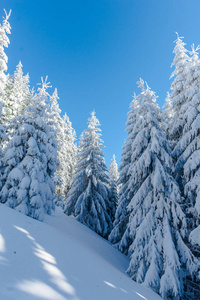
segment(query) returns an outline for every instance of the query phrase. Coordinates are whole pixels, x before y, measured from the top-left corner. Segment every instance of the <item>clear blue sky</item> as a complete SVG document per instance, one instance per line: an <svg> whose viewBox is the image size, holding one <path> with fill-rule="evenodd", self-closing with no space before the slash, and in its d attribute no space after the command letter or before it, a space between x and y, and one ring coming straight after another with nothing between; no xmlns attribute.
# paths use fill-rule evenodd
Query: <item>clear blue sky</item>
<svg viewBox="0 0 200 300"><path fill-rule="evenodd" d="M200 44L200 0L194 0L93 0L23 0L0 0L0 15L4 15L3 8L7 10L12 9L10 20L12 31L10 38L10 45L6 52L9 58L8 67L8 72L12 74L18 62L22 61L24 73L29 73L32 86L36 86L42 76L48 75L53 88L57 87L60 99L59 103L63 113L67 113L79 137L81 132L87 127L87 120L91 111L95 109L96 114L102 125L102 137L106 146L104 150L107 166L114 152L119 163L124 139L126 138L125 125L130 103L134 92L138 92L136 82L141 76L159 96L158 103L162 108L167 91L171 88L169 78L172 71L170 67L174 56L172 53L174 46L173 42L176 38L175 31L184 36L189 50L192 43Z"/></svg>

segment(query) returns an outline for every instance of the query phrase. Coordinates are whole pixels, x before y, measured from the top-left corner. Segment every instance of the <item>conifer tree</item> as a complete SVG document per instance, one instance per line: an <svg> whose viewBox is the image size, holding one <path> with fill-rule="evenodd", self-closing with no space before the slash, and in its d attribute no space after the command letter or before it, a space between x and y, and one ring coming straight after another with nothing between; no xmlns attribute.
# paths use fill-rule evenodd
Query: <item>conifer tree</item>
<svg viewBox="0 0 200 300"><path fill-rule="evenodd" d="M104 154L101 149L103 141L100 139L101 133L99 120L96 117L94 111L89 119L89 120L88 128L82 133L79 145L78 154L78 160L72 182L72 186L68 194L68 197L66 201L65 213L69 215L74 215L78 221L82 223L103 237L107 237L112 228L112 224L110 208L111 207L110 198L110 191L108 187L108 181L107 168L104 161Z"/></svg>
<svg viewBox="0 0 200 300"><path fill-rule="evenodd" d="M164 135L160 127L161 115L160 111L156 103L155 93L150 91L149 87L145 88L144 83L141 79L139 85L142 90L141 94L134 100L134 121L129 139L131 143L132 154L130 163L128 169L129 179L126 185L126 190L123 185L121 189L127 191L127 206L125 211L127 223L120 227L120 221L116 224L110 236L110 240L116 242L118 249L131 257L128 273L134 280L152 288L156 292L161 294L164 299L182 299L186 285L186 277L192 278L197 272L199 266L198 262L192 254L185 243L185 239L187 235L187 226L185 216L180 206L181 198L179 189L177 184L171 175L171 170L173 163L170 154L170 148ZM123 235L119 241L120 234ZM122 228L126 230L118 230Z"/></svg>
<svg viewBox="0 0 200 300"><path fill-rule="evenodd" d="M113 213L112 220L114 221L116 209L118 202L118 181L119 177L118 168L116 161L115 155L114 154L111 160L111 163L109 167L109 184L111 193L111 197L113 205Z"/></svg>
<svg viewBox="0 0 200 300"><path fill-rule="evenodd" d="M0 199L2 203L5 203L11 207L27 215L42 221L44 213L50 214L54 206L53 202L55 195L55 189L53 181L53 177L56 170L56 164L57 148L53 133L52 128L45 123L46 117L48 94L46 91L48 84L46 81L42 83L42 87L38 89L38 93L31 98L30 105L27 106L24 111L24 115L20 115L12 120L13 130L12 137L5 149L5 154L3 158L4 168L5 168L4 177L5 183L0 194Z"/></svg>
<svg viewBox="0 0 200 300"><path fill-rule="evenodd" d="M9 21L8 23L9 16L10 18L11 10L8 15L5 10L6 17L4 19L2 24L0 24L0 97L1 103L4 96L4 90L7 79L5 72L7 71L7 63L8 59L4 51L4 48L8 46L10 42L8 37L7 34L10 34L10 29L11 29Z"/></svg>
<svg viewBox="0 0 200 300"><path fill-rule="evenodd" d="M3 99L5 95L5 87L7 79L7 77L5 73L7 70L7 63L8 59L4 51L4 47L8 47L9 43L10 43L7 34L10 34L10 25L8 21L9 17L10 17L11 11L10 11L8 15L5 10L5 12L6 16L3 21L3 24L0 24L0 139L3 140L5 139L5 135L4 128L2 124L2 117Z"/></svg>
<svg viewBox="0 0 200 300"><path fill-rule="evenodd" d="M130 110L128 114L128 118L126 123L127 127L126 131L127 131L128 136L123 147L122 157L121 161L121 165L119 167L119 183L120 187L118 204L115 216L114 227L109 237L109 241L113 244L122 252L126 253L127 255L128 247L123 247L119 244L125 231L126 230L129 217L129 213L127 207L131 200L132 196L132 191L130 190L129 183L131 173L130 172L130 167L133 162L132 157L132 143L134 139L137 134L138 130L135 126L137 116L137 112L139 105L136 95L134 95L134 98L130 105Z"/></svg>
<svg viewBox="0 0 200 300"><path fill-rule="evenodd" d="M183 99L179 108L178 113L175 112L173 120L174 125L173 125L171 133L171 138L174 139L174 148L172 153L175 163L175 177L179 185L183 197L182 208L187 218L188 230L190 245L188 242L188 245L196 256L200 258L200 246L198 242L200 221L199 198L199 184L198 175L199 161L198 156L199 146L198 142L199 136L199 87L199 67L200 63L198 55L199 46L196 50L193 44L190 54L191 58L182 53L182 64L176 64L182 67L180 74L177 73L177 77L175 82L182 82L178 85L181 92L177 100ZM197 284L192 280L188 282L188 288L194 293L193 297L200 298L200 293L199 288L195 287L199 285L199 280ZM177 108L174 104L177 102L175 97L172 101L175 110Z"/></svg>
<svg viewBox="0 0 200 300"><path fill-rule="evenodd" d="M74 144L76 135L69 120L68 116L64 113L63 119L60 115L61 111L59 107L58 102L59 97L58 96L57 90L56 88L50 100L51 104L49 109L48 118L48 124L55 130L57 145L57 155L58 153L57 162L57 170L55 175L55 179L57 188L57 197L56 204L63 207L65 198L66 199L68 191L71 187L72 177L74 170L76 162L76 155L77 149L75 143Z"/></svg>
<svg viewBox="0 0 200 300"><path fill-rule="evenodd" d="M23 75L22 64L23 63L19 62L13 75L9 76L5 87L5 95L3 99L4 111L4 117L5 123L9 123L11 119L23 113L23 110L28 103L30 99L29 82L29 75Z"/></svg>
<svg viewBox="0 0 200 300"><path fill-rule="evenodd" d="M55 201L56 205L63 207L64 204L63 201L62 193L60 193L61 187L63 183L60 175L60 171L62 167L62 163L60 158L60 154L63 148L64 140L64 136L63 121L60 115L61 111L59 107L58 100L59 99L57 89L55 89L51 97L50 96L50 101L49 106L47 112L47 122L50 127L54 130L56 142L57 142L57 165L56 172L54 175L54 180L56 187L57 197L56 195Z"/></svg>
<svg viewBox="0 0 200 300"><path fill-rule="evenodd" d="M2 121L3 99L5 94L5 91L4 93L7 78L5 73L7 70L7 63L8 59L4 51L4 47L8 47L9 41L7 34L10 34L10 25L8 21L9 17L10 17L11 11L10 11L8 15L5 10L6 17L4 19L3 24L0 24L0 159L0 169L1 167L0 176L0 190L2 187L3 182L2 157L2 142L6 140L5 128L4 127L2 123Z"/></svg>
<svg viewBox="0 0 200 300"><path fill-rule="evenodd" d="M139 105L135 126L137 129L135 137L132 142L132 163L130 169L131 176L129 182L129 188L132 193L132 198L127 208L129 212L129 217L126 230L120 242L122 248L128 247L128 253L131 259L128 271L132 279L151 288L165 299L183 299L186 287L186 277L194 278L199 268L199 264L185 243L185 239L187 235L187 228L186 219L180 205L182 201L178 185L173 178L171 174L171 169L174 165L170 155L170 147L160 127L161 114L156 102L156 96L147 85L145 89L144 82L140 80L139 85L142 91L137 98Z"/></svg>
<svg viewBox="0 0 200 300"><path fill-rule="evenodd" d="M183 111L184 111L183 116L184 123L183 130L183 134L179 140L173 152L173 155L176 159L176 172L181 174L182 184L185 201L183 205L183 208L188 217L188 221L189 229L194 240L198 239L194 237L196 233L198 236L198 230L196 230L200 225L200 184L199 180L200 174L200 161L199 157L200 151L200 145L199 141L200 137L200 71L200 60L197 51L199 47L195 50L194 46L192 46L190 66L188 71L187 84L188 87L185 93L186 100ZM200 257L200 247L197 254Z"/></svg>
<svg viewBox="0 0 200 300"><path fill-rule="evenodd" d="M163 105L164 110L162 112L162 119L161 124L163 129L166 134L167 139L170 140L170 131L172 127L175 113L173 108L171 96L170 95L168 91L167 96L167 98L166 96L164 107Z"/></svg>
<svg viewBox="0 0 200 300"><path fill-rule="evenodd" d="M61 170L60 172L63 184L62 187L62 192L64 199L66 199L72 184L72 178L75 170L75 166L77 161L76 159L77 155L77 147L75 143L76 137L76 133L74 129L72 128L72 124L69 119L69 118L66 113L65 113L62 119L63 119L64 129L64 144L61 152L60 155L62 157L61 161L63 162L62 165Z"/></svg>
<svg viewBox="0 0 200 300"><path fill-rule="evenodd" d="M174 77L175 77L174 81L172 82L171 87L172 92L170 96L172 100L172 108L174 112L174 116L172 126L170 133L170 139L174 141L174 145L176 142L182 136L182 132L184 123L182 116L182 108L186 100L185 96L185 92L187 88L186 82L187 78L187 72L189 65L190 58L187 54L188 50L184 49L186 44L181 40L184 38L180 37L179 36L177 32L177 38L175 42L176 44L173 53L175 53L175 56L172 64L175 68L175 69L172 73L170 79Z"/></svg>

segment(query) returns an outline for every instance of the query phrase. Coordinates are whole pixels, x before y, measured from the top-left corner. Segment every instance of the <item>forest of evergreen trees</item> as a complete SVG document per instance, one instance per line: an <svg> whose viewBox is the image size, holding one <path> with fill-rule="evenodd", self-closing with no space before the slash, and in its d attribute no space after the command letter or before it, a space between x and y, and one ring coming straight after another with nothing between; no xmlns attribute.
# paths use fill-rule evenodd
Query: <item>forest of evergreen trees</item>
<svg viewBox="0 0 200 300"><path fill-rule="evenodd" d="M75 132L67 115L61 116L58 93L56 89L52 95L48 94L49 81L43 79L37 91L30 90L28 74L24 76L21 61L17 66L13 75L7 74L7 57L4 50L9 44L10 25L9 21L10 13L6 15L0 27L0 137L1 141L0 158L0 202L29 216L42 221L45 214L50 214L55 205L60 206L65 214L74 216L77 220L108 240L120 251L131 258L127 272L132 279L149 287L166 299L200 299L200 61L197 48L192 45L191 51L187 50L182 38L177 35L175 43L171 90L166 99L164 110L161 110L156 102L156 95L141 78L137 83L141 94L135 95L131 103L126 124L127 138L124 144L119 171L114 155L108 170L105 162L99 121L93 111L88 121L88 127L82 132L77 148Z"/></svg>

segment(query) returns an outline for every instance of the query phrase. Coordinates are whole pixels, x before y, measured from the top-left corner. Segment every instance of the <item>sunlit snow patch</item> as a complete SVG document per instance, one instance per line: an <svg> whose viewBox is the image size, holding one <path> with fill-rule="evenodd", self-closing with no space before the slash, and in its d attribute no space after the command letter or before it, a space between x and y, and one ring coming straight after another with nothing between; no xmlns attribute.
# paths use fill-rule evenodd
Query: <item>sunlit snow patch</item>
<svg viewBox="0 0 200 300"><path fill-rule="evenodd" d="M40 281L30 281L26 280L19 284L18 285L17 287L21 290L32 295L43 298L43 299L54 300L65 300L67 299L57 292L52 288L46 284Z"/></svg>
<svg viewBox="0 0 200 300"><path fill-rule="evenodd" d="M148 300L148 299L137 292L134 292L142 298L146 300Z"/></svg>
<svg viewBox="0 0 200 300"><path fill-rule="evenodd" d="M116 289L116 286L115 286L109 282L105 281L104 282L105 284L111 287Z"/></svg>
<svg viewBox="0 0 200 300"><path fill-rule="evenodd" d="M6 251L5 242L5 241L2 235L0 233L0 252L5 252Z"/></svg>

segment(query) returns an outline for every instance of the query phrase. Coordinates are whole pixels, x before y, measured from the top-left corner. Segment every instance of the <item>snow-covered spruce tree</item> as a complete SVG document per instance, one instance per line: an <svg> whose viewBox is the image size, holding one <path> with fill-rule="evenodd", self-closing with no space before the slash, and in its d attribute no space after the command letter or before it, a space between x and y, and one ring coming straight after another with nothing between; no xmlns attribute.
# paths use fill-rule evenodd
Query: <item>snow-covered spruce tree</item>
<svg viewBox="0 0 200 300"><path fill-rule="evenodd" d="M112 201L114 205L113 206L113 212L112 221L114 222L116 210L116 208L118 204L118 182L119 176L118 169L118 165L117 165L115 156L114 154L111 160L111 163L109 167L109 183L111 194Z"/></svg>
<svg viewBox="0 0 200 300"><path fill-rule="evenodd" d="M5 86L7 79L7 75L6 77L5 73L7 70L7 63L8 59L4 51L4 47L8 47L9 41L7 34L10 34L10 25L8 21L9 17L10 17L11 11L10 11L8 15L5 10L6 17L4 19L2 24L0 24L0 97L1 103L4 96L4 92Z"/></svg>
<svg viewBox="0 0 200 300"><path fill-rule="evenodd" d="M189 239L193 245L189 245L196 256L200 257L200 247L195 241L197 240L198 230L200 222L199 195L199 172L198 170L200 165L198 157L199 149L199 117L200 107L199 109L200 77L200 63L197 51L200 47L197 47L196 51L193 44L190 54L191 57L184 56L182 68L182 74L177 76L180 80L182 82L181 99L184 99L181 104L178 114L174 114L174 126L171 128L178 128L176 136L172 130L171 138L176 140L172 154L175 162L175 176L179 184L184 201L182 203L182 208L187 217L188 226L190 235ZM193 281L190 285L195 292L196 288ZM171 102L176 104L176 96ZM200 290L195 297L200 297Z"/></svg>
<svg viewBox="0 0 200 300"><path fill-rule="evenodd" d="M3 115L5 121L3 122L8 123L9 123L11 119L23 113L25 106L29 104L28 103L30 99L29 82L29 75L23 75L22 64L23 63L19 62L13 75L9 76L5 87L5 95L3 99L4 110Z"/></svg>
<svg viewBox="0 0 200 300"><path fill-rule="evenodd" d="M66 114L62 118L60 115L61 111L59 107L58 102L59 97L58 96L57 90L56 88L50 100L51 103L48 115L48 124L54 129L56 134L57 148L57 170L55 176L56 181L57 197L56 203L60 206L63 206L64 200L67 197L67 193L71 185L73 172L74 172L74 168L76 163L76 158L77 148L74 142L76 136L75 132L72 127L68 117Z"/></svg>
<svg viewBox="0 0 200 300"><path fill-rule="evenodd" d="M184 124L182 116L182 107L186 101L185 94L186 88L187 72L189 64L190 58L187 54L188 50L184 49L186 44L181 40L184 39L180 37L177 33L177 38L175 42L176 44L173 52L175 55L172 65L176 68L175 69L172 73L170 79L174 77L175 75L175 78L171 85L171 88L172 92L170 96L172 100L172 109L174 112L174 116L171 129L170 132L170 138L176 145L176 142L182 135L183 126Z"/></svg>
<svg viewBox="0 0 200 300"><path fill-rule="evenodd" d="M198 260L192 254L186 245L184 241L187 231L186 218L179 204L182 201L178 185L171 175L171 170L173 163L170 154L170 147L161 129L160 124L161 113L159 108L156 103L156 97L149 87L144 87L144 82L140 80L139 85L143 91L137 98L139 105L135 126L137 133L132 143L132 163L130 169L131 176L129 182L129 188L132 192L132 198L127 208L130 214L126 230L120 243L122 247L128 247L128 253L131 259L128 272L132 279L151 288L165 299L184 299L187 286L186 277L194 278L199 266Z"/></svg>
<svg viewBox="0 0 200 300"><path fill-rule="evenodd" d="M200 224L200 153L200 83L200 61L197 53L193 45L191 53L191 62L188 74L187 82L188 88L185 94L186 102L184 106L184 110L183 119L184 121L183 134L179 141L174 149L173 154L177 160L176 167L176 171L178 172L182 171L182 185L184 188L184 192L185 202L183 207L188 217L188 223L190 231L194 231L192 234L194 240L194 233L199 231L195 230ZM200 256L200 247L199 250L198 256Z"/></svg>
<svg viewBox="0 0 200 300"><path fill-rule="evenodd" d="M174 118L174 112L172 102L171 96L170 95L168 91L167 96L167 98L166 96L164 107L163 105L164 110L162 112L162 120L161 124L163 129L166 134L167 139L170 140L170 131L172 127Z"/></svg>
<svg viewBox="0 0 200 300"><path fill-rule="evenodd" d="M60 155L62 157L61 161L63 162L62 167L60 172L61 174L62 182L63 180L62 192L64 199L66 199L72 184L72 178L75 170L75 166L77 162L77 147L75 143L76 137L76 133L74 129L72 128L72 124L69 119L69 118L66 113L65 113L63 117L64 127L64 143L62 151Z"/></svg>
<svg viewBox="0 0 200 300"><path fill-rule="evenodd" d="M200 147L198 142L200 134L199 132L200 128L199 122L200 122L200 67L200 61L198 57L198 54L193 47L191 52L192 56L190 62L190 66L187 72L187 88L185 91L184 96L186 100L181 110L182 116L182 134L177 141L172 153L176 163L176 173L179 174L180 181L180 185L182 188L183 194L185 197L185 211L189 208L195 208L196 199L198 200L198 169L200 165L200 162L198 158L199 152ZM200 212L200 208L198 213L193 210L192 214L195 213L196 218ZM193 225L196 222L195 217ZM198 207L197 203L196 207Z"/></svg>
<svg viewBox="0 0 200 300"><path fill-rule="evenodd" d="M78 221L82 223L100 235L106 238L112 229L111 210L112 203L110 199L110 191L108 187L109 182L108 181L107 168L104 161L104 154L101 148L103 146L103 142L100 137L100 125L99 121L96 117L93 111L89 120L88 128L82 132L79 145L77 158L78 160L72 182L72 186L68 194L68 197L66 201L65 213L68 215L74 215Z"/></svg>
<svg viewBox="0 0 200 300"><path fill-rule="evenodd" d="M21 115L12 120L13 129L13 136L6 146L5 153L3 160L5 171L5 183L0 194L0 199L2 203L5 203L11 207L29 216L42 221L44 213L50 214L51 210L54 206L55 189L53 179L54 174L56 170L56 165L57 147L52 128L45 123L47 106L46 102L48 97L46 90L48 86L46 82L42 82L42 87L38 89L38 93L31 98L30 103L24 110L24 115Z"/></svg>
<svg viewBox="0 0 200 300"><path fill-rule="evenodd" d="M2 187L3 182L2 165L2 142L5 141L6 137L5 131L4 127L2 123L2 114L3 104L2 104L4 96L5 96L5 91L4 93L7 77L5 73L7 70L7 61L8 59L4 51L4 47L8 47L9 41L7 34L10 34L10 25L8 21L11 11L10 11L8 15L5 10L5 12L6 16L3 22L3 24L0 24L0 169L1 167L0 174L0 190Z"/></svg>
<svg viewBox="0 0 200 300"><path fill-rule="evenodd" d="M1 140L5 138L5 134L4 129L2 123L2 107L3 101L5 94L5 88L7 80L7 77L5 73L7 70L7 63L8 59L4 51L4 47L8 47L9 41L7 34L10 34L10 25L8 21L9 17L10 17L11 11L10 11L8 15L5 10L5 12L6 16L3 21L3 24L0 24L0 138Z"/></svg>
<svg viewBox="0 0 200 300"><path fill-rule="evenodd" d="M2 161L3 155L2 143L5 142L7 137L5 131L4 127L2 123L2 106L3 108L1 101L0 102L0 191L3 185L4 177L4 176L3 159Z"/></svg>
<svg viewBox="0 0 200 300"><path fill-rule="evenodd" d="M64 142L64 128L63 121L60 115L61 111L58 104L58 98L59 100L57 89L55 89L51 97L50 98L50 103L48 103L49 106L47 112L47 124L53 129L55 133L55 137L57 144L57 165L56 172L54 175L54 180L56 188L56 192L57 194L55 198L55 204L62 207L62 209L64 204L63 200L62 193L60 193L61 187L63 183L59 171L61 170L62 164L60 157L60 152L62 151Z"/></svg>
<svg viewBox="0 0 200 300"><path fill-rule="evenodd" d="M132 143L137 134L139 129L135 126L137 118L137 112L139 105L136 95L134 95L134 98L130 105L130 110L128 114L128 118L126 123L127 127L126 129L128 136L123 147L122 157L121 161L122 161L119 167L119 180L118 182L120 187L118 204L115 216L114 227L109 237L109 241L113 244L122 252L127 254L128 248L126 246L122 248L120 244L123 235L126 230L130 212L127 209L127 207L130 202L132 198L132 191L130 191L129 182L131 173L129 172L131 164L135 161L132 158Z"/></svg>

